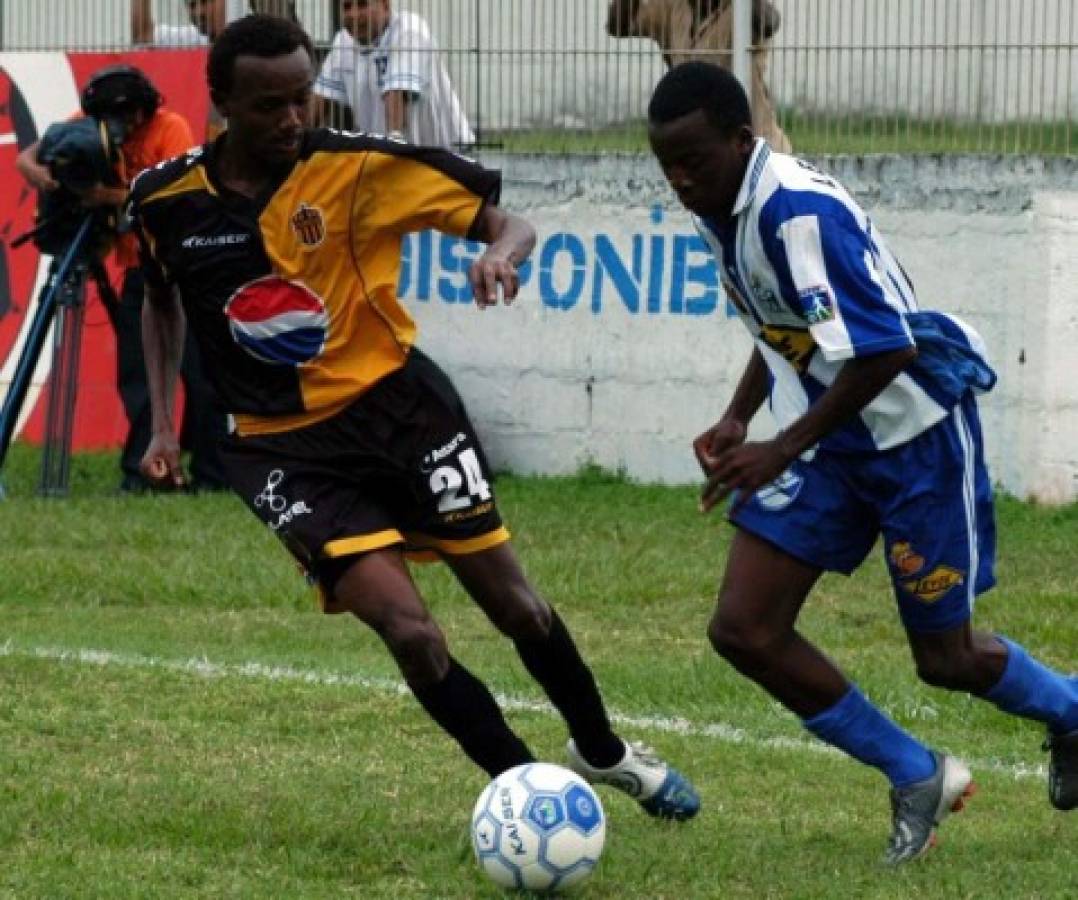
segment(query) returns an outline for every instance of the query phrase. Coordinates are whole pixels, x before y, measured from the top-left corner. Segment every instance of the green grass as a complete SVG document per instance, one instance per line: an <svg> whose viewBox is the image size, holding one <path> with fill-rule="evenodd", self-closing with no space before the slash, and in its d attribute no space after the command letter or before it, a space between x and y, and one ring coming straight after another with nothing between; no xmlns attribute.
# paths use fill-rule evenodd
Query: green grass
<svg viewBox="0 0 1078 900"><path fill-rule="evenodd" d="M0 897L479 898L499 896L473 864L466 833L471 807L485 780L396 688L397 674L378 640L349 620L321 616L282 549L231 496L116 498L112 455L77 456L70 499L34 498L37 453L17 444L3 473L10 498L0 504ZM804 614L803 625L893 716L931 742L975 761L981 791L967 812L944 825L941 847L922 863L892 873L877 863L888 827L885 783L877 774L812 746L794 719L714 657L703 637L730 532L720 519L696 516L692 488L645 487L592 471L576 479L500 479L500 501L530 575L570 623L614 711L640 720L625 732L655 744L693 776L704 797L704 812L690 825L653 823L623 796L603 791L610 826L607 849L597 874L577 893L581 898L854 897L1073 897L1077 819L1049 809L1042 777L1019 777L1020 768L1043 766L1038 729L969 699L924 687L914 676L878 561L851 579L825 578ZM981 599L980 622L1014 635L1049 663L1074 668L1078 629L1073 547L1078 546L1078 508L1046 509L1002 499L999 589ZM440 567L423 566L416 574L457 655L503 695L532 701L541 699L506 642L496 636ZM560 761L565 731L551 713L513 710L511 720L540 756ZM688 734L649 725L648 718L680 717ZM740 741L722 736L718 724L739 729Z"/></svg>
<svg viewBox="0 0 1078 900"><path fill-rule="evenodd" d="M808 156L898 153L903 154L1027 154L1062 155L1078 153L1078 130L1074 122L1034 123L1016 122L992 125L945 121L911 121L888 118L849 118L801 116L788 110L781 116L781 122L797 153ZM514 153L574 153L647 152L646 126L642 121L591 131L565 129L540 129L486 134L483 141Z"/></svg>

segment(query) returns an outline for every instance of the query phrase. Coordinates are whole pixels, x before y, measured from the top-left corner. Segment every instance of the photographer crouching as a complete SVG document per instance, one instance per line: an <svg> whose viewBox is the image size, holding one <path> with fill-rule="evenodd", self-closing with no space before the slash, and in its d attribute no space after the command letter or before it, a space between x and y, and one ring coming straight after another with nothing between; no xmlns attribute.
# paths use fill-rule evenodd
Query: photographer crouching
<svg viewBox="0 0 1078 900"><path fill-rule="evenodd" d="M135 236L119 232L120 209L126 201L131 180L144 169L186 152L194 143L187 120L161 105L161 96L145 74L133 66L121 65L104 68L90 77L79 98L82 112L66 123L49 127L42 139L19 154L15 165L25 181L41 193L34 240L43 253L60 254L88 212L95 213L94 253L106 254L110 245L123 275L119 303L109 311L117 342L117 385L129 425L121 457L120 492L141 493L149 488L138 468L151 436L149 393L143 355L141 321L144 287ZM190 451L190 490L220 490L225 486L215 445L225 433L225 418L200 370L197 348L188 334L180 369L185 391L185 411L180 443Z"/></svg>

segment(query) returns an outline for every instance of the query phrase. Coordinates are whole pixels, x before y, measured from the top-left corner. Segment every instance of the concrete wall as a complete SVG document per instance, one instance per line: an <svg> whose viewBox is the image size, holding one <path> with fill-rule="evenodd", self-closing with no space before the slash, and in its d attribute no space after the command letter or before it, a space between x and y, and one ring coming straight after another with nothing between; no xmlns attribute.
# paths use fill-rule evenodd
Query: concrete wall
<svg viewBox="0 0 1078 900"><path fill-rule="evenodd" d="M463 272L476 247L431 236L412 239L402 288L420 323L421 345L447 367L464 395L497 466L521 472L564 473L591 461L641 479L683 483L698 478L689 442L721 413L751 348L742 325L730 318L710 261L651 159L636 156L484 159L505 170L504 204L534 221L541 235L516 306L479 312L467 301ZM961 314L985 335L1001 382L982 404L993 476L1008 492L1055 502L1078 499L1078 176L1078 159L878 157L818 160L864 201L916 284L922 304ZM766 434L771 427L764 413L756 431Z"/></svg>

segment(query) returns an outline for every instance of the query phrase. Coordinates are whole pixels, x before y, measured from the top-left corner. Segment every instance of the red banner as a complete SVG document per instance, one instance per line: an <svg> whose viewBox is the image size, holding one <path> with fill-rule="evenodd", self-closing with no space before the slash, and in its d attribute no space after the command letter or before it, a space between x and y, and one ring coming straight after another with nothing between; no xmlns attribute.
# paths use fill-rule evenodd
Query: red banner
<svg viewBox="0 0 1078 900"><path fill-rule="evenodd" d="M123 63L134 65L147 74L164 98L164 105L186 117L197 140L204 132L209 107L205 78L206 51L201 49L98 53L0 54L0 220L0 397L4 397L22 347L48 265L31 242L12 250L10 241L32 228L37 195L25 183L13 165L19 152L38 140L49 123L64 120L77 111L79 92L90 76L103 67ZM121 444L128 428L116 388L115 339L103 306L91 281L88 291L73 439L75 449L111 447ZM37 443L41 440L48 372L51 361L51 343L46 345L24 408L22 437ZM120 292L120 273L109 260L106 265L114 291Z"/></svg>

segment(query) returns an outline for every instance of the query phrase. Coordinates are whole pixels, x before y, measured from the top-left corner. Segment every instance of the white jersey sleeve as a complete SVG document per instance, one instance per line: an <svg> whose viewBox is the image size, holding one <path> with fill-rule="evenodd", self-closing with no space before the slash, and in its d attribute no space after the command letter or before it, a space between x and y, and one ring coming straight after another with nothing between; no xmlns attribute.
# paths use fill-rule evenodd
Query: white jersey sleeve
<svg viewBox="0 0 1078 900"><path fill-rule="evenodd" d="M392 29L384 46L387 52L387 64L381 87L382 92L402 91L420 95L429 92L436 52L428 25L423 19L415 15L402 13L395 18Z"/></svg>
<svg viewBox="0 0 1078 900"><path fill-rule="evenodd" d="M153 35L153 45L161 47L191 47L208 45L209 39L192 24L182 25L156 24L154 28Z"/></svg>
<svg viewBox="0 0 1078 900"><path fill-rule="evenodd" d="M351 98L349 94L349 87L354 76L356 49L352 40L343 29L336 36L317 76L313 90L316 95L344 104L351 105Z"/></svg>

